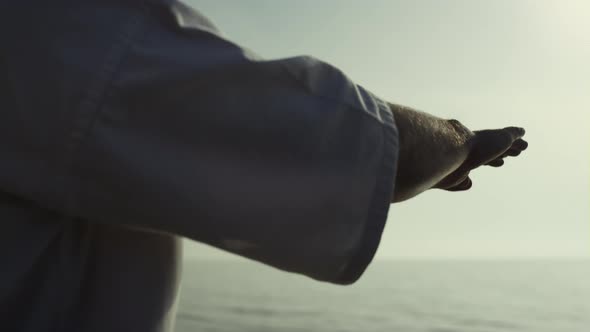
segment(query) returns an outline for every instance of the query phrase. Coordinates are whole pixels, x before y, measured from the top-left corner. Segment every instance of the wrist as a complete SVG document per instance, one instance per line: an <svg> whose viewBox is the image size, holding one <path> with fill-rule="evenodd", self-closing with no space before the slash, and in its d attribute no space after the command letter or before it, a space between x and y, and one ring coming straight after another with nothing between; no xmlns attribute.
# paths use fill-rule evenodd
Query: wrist
<svg viewBox="0 0 590 332"><path fill-rule="evenodd" d="M396 176L396 185L393 202L403 201L417 195L422 192L432 188L442 179L460 166L466 159L469 154L471 144L474 134L457 120L448 120L436 117L429 114L399 105L389 104L395 118L399 134L399 147L398 172Z"/></svg>

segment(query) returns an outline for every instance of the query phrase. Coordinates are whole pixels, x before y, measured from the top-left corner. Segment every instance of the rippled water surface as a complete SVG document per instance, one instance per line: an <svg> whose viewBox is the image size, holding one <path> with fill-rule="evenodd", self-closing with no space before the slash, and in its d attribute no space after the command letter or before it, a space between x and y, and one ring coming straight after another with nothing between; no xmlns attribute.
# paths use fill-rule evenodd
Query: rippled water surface
<svg viewBox="0 0 590 332"><path fill-rule="evenodd" d="M516 262L436 261L375 261L359 282L351 286L338 286L322 283L303 277L283 272L250 261L226 262L188 261L185 266L184 278L176 327L176 332L209 331L315 331L330 332L334 331L471 332L485 331L554 332L590 332L590 261L520 261Z"/></svg>

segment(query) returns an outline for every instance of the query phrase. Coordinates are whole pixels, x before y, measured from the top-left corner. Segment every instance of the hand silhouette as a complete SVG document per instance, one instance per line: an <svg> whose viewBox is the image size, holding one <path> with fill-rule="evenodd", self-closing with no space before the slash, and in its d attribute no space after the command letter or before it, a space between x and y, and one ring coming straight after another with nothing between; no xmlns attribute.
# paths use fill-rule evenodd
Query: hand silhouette
<svg viewBox="0 0 590 332"><path fill-rule="evenodd" d="M475 131L469 141L470 151L466 160L456 169L433 187L450 191L462 191L470 189L472 185L472 181L469 175L470 171L484 165L495 167L501 167L504 163L504 158L511 156L517 156L528 147L528 143L521 138L525 133L524 128L514 127L508 127L501 129Z"/></svg>
<svg viewBox="0 0 590 332"><path fill-rule="evenodd" d="M426 113L402 106L390 104L398 127L400 146L395 188L392 202L400 202L411 198L429 189L435 188L451 191L462 191L471 188L472 182L469 176L470 171L483 165L498 167L503 165L505 157L518 155L529 146L522 138L525 133L524 129L517 127L507 127L502 129L484 130L473 132L456 120L445 120Z"/></svg>

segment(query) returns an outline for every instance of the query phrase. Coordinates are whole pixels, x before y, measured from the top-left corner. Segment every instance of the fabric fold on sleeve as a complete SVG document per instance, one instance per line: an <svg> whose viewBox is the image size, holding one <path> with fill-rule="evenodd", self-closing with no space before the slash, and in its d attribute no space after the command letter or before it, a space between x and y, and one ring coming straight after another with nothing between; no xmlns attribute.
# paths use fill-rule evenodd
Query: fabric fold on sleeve
<svg viewBox="0 0 590 332"><path fill-rule="evenodd" d="M266 61L220 36L199 17L190 20L191 11L186 8L169 16L148 14L148 28L132 42L97 109L77 151L71 176L74 186L70 194L70 214L92 221L176 234L282 269L333 283L348 284L357 280L375 255L391 202L397 165L398 137L395 121L387 103L353 82L338 69L310 56ZM170 24L170 17L176 17L177 24Z"/></svg>

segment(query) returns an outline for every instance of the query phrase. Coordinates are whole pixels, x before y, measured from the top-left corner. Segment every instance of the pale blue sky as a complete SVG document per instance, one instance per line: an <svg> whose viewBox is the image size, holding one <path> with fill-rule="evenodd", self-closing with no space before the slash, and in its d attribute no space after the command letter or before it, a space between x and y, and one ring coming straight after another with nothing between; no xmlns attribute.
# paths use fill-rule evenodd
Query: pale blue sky
<svg viewBox="0 0 590 332"><path fill-rule="evenodd" d="M428 1L264 0L194 0L188 2L215 22L228 38L267 58L275 58L309 54L336 65L357 82L387 100L417 108L442 117L459 119L472 129L518 125L526 128L530 147L522 157L508 161L501 169L482 169L473 173L474 186L469 192L453 194L431 191L407 202L391 206L388 222L378 254L379 258L450 257L483 258L590 256L590 1L580 0ZM229 254L197 244L187 244L187 257L228 258Z"/></svg>

